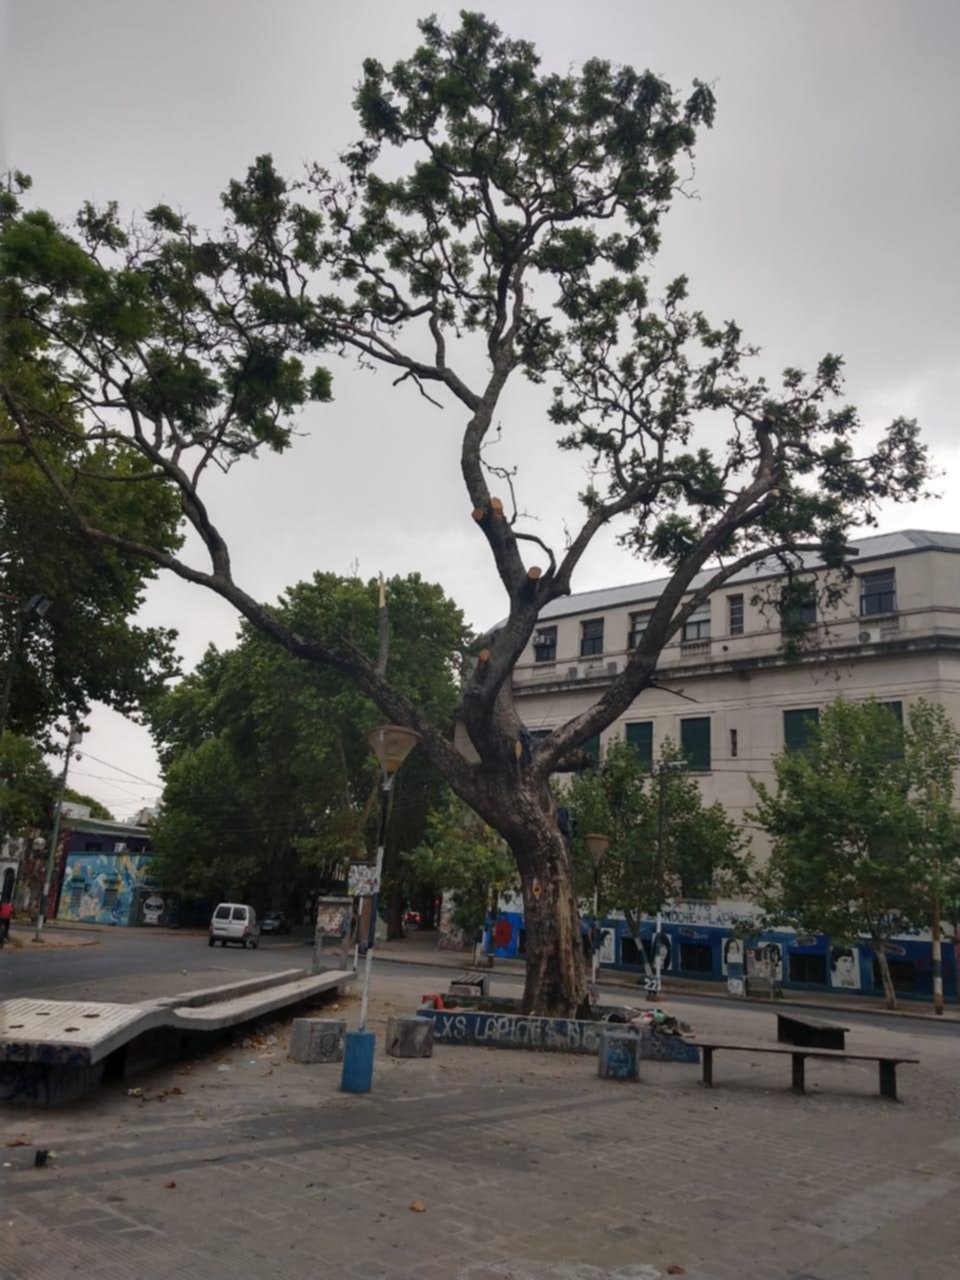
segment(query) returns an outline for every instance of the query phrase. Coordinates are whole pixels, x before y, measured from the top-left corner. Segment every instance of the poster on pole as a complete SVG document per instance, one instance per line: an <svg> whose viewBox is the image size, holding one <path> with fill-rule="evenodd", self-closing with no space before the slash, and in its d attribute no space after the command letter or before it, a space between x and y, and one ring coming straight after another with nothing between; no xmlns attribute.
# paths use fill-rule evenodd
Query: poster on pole
<svg viewBox="0 0 960 1280"><path fill-rule="evenodd" d="M379 882L375 864L363 863L351 863L349 867L348 882L348 892L355 896L371 896L379 892Z"/></svg>

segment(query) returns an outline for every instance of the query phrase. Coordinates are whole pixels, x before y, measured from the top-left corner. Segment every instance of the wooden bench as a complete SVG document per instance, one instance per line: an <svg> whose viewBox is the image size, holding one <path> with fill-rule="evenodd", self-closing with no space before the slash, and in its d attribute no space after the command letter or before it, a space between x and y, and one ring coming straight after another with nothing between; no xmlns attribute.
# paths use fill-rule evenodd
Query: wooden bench
<svg viewBox="0 0 960 1280"><path fill-rule="evenodd" d="M845 1047L845 1035L849 1028L822 1020L794 1013L778 1012L777 1017L777 1038L778 1042L813 1048L820 1048L844 1051Z"/></svg>
<svg viewBox="0 0 960 1280"><path fill-rule="evenodd" d="M879 1087L881 1096L896 1101L896 1068L900 1063L917 1064L919 1059L885 1055L855 1054L822 1049L790 1048L761 1044L750 1045L712 1042L692 1041L702 1054L702 1081L705 1086L713 1087L713 1056L715 1052L726 1051L788 1055L792 1058L792 1087L795 1092L805 1094L805 1062L807 1058L831 1061L866 1061L877 1062L879 1067Z"/></svg>

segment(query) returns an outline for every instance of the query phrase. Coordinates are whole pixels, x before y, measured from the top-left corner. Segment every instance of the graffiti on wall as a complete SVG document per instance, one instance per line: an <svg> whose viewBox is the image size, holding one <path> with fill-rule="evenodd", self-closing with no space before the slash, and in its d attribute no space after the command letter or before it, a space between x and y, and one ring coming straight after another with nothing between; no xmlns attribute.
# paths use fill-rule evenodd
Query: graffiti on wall
<svg viewBox="0 0 960 1280"><path fill-rule="evenodd" d="M110 854L86 852L69 855L60 898L58 918L81 922L126 925L131 923L140 891L150 888L149 868L153 857L148 854Z"/></svg>

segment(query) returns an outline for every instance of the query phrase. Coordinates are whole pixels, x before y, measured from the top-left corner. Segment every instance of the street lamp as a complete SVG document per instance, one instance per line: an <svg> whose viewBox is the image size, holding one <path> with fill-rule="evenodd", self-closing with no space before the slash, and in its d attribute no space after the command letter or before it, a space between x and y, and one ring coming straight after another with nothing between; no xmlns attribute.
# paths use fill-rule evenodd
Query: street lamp
<svg viewBox="0 0 960 1280"><path fill-rule="evenodd" d="M373 1033L366 1031L366 1024L376 931L379 892L384 858L386 832L393 781L401 765L420 740L420 735L404 726L382 725L369 732L368 741L378 760L381 772L379 823L374 881L370 898L370 915L367 941L359 947L365 952L360 1017L357 1031L346 1034L341 1085L342 1090L350 1092L367 1092L371 1089L375 1040Z"/></svg>
<svg viewBox="0 0 960 1280"><path fill-rule="evenodd" d="M599 953L597 933L598 927L600 876L600 866L611 842L608 836L597 833L589 833L584 836L584 841L588 851L594 862L594 898L593 905L594 935L591 959L591 985L596 987L599 962Z"/></svg>
<svg viewBox="0 0 960 1280"><path fill-rule="evenodd" d="M658 788L658 808L656 866L656 883L657 899L656 922L654 940L654 974L655 994L659 996L661 989L662 955L660 944L662 929L662 912L664 892L664 869L663 860L665 829L665 806L664 773L686 770L686 762L682 760L671 761L661 761L657 768Z"/></svg>

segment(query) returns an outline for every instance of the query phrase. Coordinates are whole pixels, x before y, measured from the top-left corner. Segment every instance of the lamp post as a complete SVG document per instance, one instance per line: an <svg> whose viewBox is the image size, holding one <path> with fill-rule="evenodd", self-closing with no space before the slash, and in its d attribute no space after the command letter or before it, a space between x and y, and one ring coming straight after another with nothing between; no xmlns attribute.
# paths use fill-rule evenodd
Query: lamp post
<svg viewBox="0 0 960 1280"><path fill-rule="evenodd" d="M657 768L658 788L658 808L656 862L656 888L657 896L656 919L654 942L654 976L655 994L659 997L661 990L662 954L660 944L662 929L662 915L664 891L664 873L665 805L664 774L669 771L677 772L686 768L686 762L679 760L665 762L661 761Z"/></svg>
<svg viewBox="0 0 960 1280"><path fill-rule="evenodd" d="M584 841L588 851L594 863L594 892L593 907L594 935L591 959L591 985L596 988L599 963L599 952L596 933L598 926L600 879L600 866L611 842L608 836L597 833L589 833L584 836Z"/></svg>
<svg viewBox="0 0 960 1280"><path fill-rule="evenodd" d="M81 729L72 725L68 738L64 765L59 781L54 813L54 818L43 889L40 900L35 930L35 940L40 941L48 908L55 866L57 858L62 806L71 756L75 746L79 744L81 737Z"/></svg>
<svg viewBox="0 0 960 1280"><path fill-rule="evenodd" d="M370 897L370 917L367 941L359 943L364 960L360 1016L357 1030L346 1034L341 1089L349 1092L369 1092L372 1082L375 1037L366 1027L373 954L375 944L379 893L384 857L386 832L393 781L401 765L420 740L419 734L403 726L382 725L368 733L368 740L379 762L381 773L379 822L373 891Z"/></svg>

